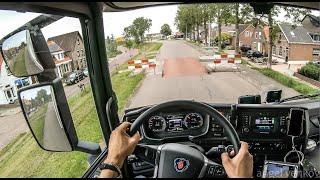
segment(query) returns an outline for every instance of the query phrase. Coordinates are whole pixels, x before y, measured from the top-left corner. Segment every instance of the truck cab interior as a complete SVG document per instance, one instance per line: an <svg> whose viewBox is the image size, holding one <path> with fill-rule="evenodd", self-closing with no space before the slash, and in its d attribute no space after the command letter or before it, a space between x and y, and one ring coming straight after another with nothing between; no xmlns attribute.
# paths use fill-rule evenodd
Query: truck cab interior
<svg viewBox="0 0 320 180"><path fill-rule="evenodd" d="M6 61L8 57L5 47L5 41L19 32L25 32L27 45L31 44L32 49L28 48L30 58L28 63L32 66L33 70L21 74L13 69L9 70L15 75L23 77L37 74L38 84L24 87L19 90L19 99L26 120L32 111L27 108L27 101L23 98L42 88L51 94L52 99L49 103L48 107L52 106L56 113L52 114L56 122L52 126L55 135L51 137L52 143L44 143L39 140L31 125L28 125L39 146L46 151L58 152L79 151L91 154L90 166L82 178L94 178L100 174L99 166L108 153L108 146L102 149L98 144L78 139L61 81L54 71L55 67L40 29L65 16L76 17L80 20L87 59L88 70L95 104L105 144L107 144L111 133L121 122L131 122L129 136L139 131L142 138L132 155L128 156L122 169L124 177L192 178L215 177L225 178L227 175L222 165L220 156L222 152L239 151L241 140L249 143L249 152L253 155L254 163L253 177L264 177L309 178L320 177L319 129L320 113L320 104L319 99L308 96L297 96L292 98L272 100L268 103L254 102L247 97L242 97L237 104L209 102L201 102L182 99L170 101L158 104L146 104L145 106L126 109L122 117L118 116L117 98L113 90L105 50L103 19L103 12L119 12L142 8L180 3L144 2L51 2L0 2L0 9L22 12L34 12L47 14L36 18L4 37L0 42L1 52L9 68L11 63ZM268 2L263 3L250 3L256 12L267 14L272 6L276 4L319 10L319 2ZM183 160L184 164L182 169L178 167L177 160ZM248 99L251 103L242 103ZM272 92L269 98L276 94Z"/></svg>

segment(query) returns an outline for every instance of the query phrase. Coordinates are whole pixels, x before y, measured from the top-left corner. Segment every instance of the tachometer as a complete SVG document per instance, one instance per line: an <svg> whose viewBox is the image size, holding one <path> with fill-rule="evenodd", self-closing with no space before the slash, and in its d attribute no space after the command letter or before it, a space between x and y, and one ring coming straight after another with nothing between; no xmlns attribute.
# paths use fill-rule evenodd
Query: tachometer
<svg viewBox="0 0 320 180"><path fill-rule="evenodd" d="M148 125L149 129L150 129L155 132L164 131L166 127L166 122L164 118L160 116L152 116L149 120L148 122L149 126Z"/></svg>
<svg viewBox="0 0 320 180"><path fill-rule="evenodd" d="M197 128L202 126L203 124L203 119L201 115L197 113L190 113L186 115L184 119L184 125L188 128Z"/></svg>

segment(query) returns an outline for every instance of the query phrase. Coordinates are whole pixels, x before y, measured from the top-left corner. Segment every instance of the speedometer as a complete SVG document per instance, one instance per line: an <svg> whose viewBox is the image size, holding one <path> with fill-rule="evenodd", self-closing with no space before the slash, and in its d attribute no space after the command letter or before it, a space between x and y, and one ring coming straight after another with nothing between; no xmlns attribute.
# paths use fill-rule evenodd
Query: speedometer
<svg viewBox="0 0 320 180"><path fill-rule="evenodd" d="M201 115L197 113L190 113L186 115L184 119L184 125L188 128L197 128L202 126L203 124L203 119Z"/></svg>
<svg viewBox="0 0 320 180"><path fill-rule="evenodd" d="M164 118L160 116L154 116L150 118L148 122L148 125L149 129L150 129L155 132L164 131L166 127L166 122Z"/></svg>

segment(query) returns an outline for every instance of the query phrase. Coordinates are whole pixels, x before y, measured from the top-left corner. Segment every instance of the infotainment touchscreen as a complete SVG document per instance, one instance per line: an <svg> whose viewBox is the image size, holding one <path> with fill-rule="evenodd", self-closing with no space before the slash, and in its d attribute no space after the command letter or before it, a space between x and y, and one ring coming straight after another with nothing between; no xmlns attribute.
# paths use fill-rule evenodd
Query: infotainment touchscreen
<svg viewBox="0 0 320 180"><path fill-rule="evenodd" d="M255 126L257 130L261 133L269 133L273 131L275 123L275 117L272 117L262 116L260 117L256 117L255 122Z"/></svg>

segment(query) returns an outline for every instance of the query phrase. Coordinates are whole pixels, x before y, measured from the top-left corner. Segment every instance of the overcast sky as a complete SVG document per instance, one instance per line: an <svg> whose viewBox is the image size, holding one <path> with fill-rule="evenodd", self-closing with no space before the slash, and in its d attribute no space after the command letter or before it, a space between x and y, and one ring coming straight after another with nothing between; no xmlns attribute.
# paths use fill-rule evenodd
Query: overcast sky
<svg viewBox="0 0 320 180"><path fill-rule="evenodd" d="M125 12L120 12L104 13L104 27L105 37L112 34L116 37L123 35L123 29L131 24L135 18L142 17L148 18L152 20L152 27L148 33L156 33L160 32L161 26L165 23L169 24L174 33L177 31L174 25L174 20L178 5L172 5L168 6L151 7L143 9L133 10ZM0 38L1 38L40 14L34 13L24 13L12 11L6 11L0 10L0 21L1 25L0 32ZM79 31L81 34L81 28L80 23L77 18L72 18L66 17L48 26L43 29L43 33L46 38L74 31ZM313 15L320 16L320 11L313 11ZM284 14L280 14L277 19L284 20Z"/></svg>

